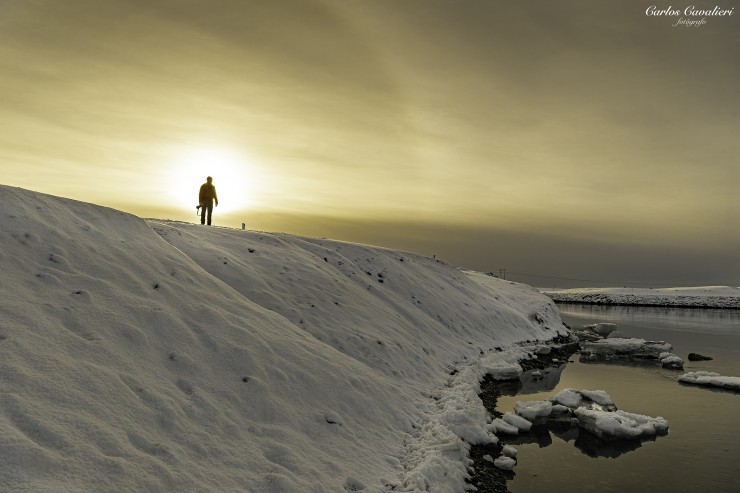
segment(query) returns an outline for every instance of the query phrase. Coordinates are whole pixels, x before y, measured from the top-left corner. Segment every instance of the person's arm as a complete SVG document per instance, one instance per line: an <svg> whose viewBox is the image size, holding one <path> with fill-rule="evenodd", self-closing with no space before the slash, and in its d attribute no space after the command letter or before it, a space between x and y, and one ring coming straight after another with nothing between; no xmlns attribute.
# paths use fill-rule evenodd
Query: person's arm
<svg viewBox="0 0 740 493"><path fill-rule="evenodd" d="M215 201L215 205L218 206L218 199L215 187L214 185L213 191L214 201Z"/></svg>

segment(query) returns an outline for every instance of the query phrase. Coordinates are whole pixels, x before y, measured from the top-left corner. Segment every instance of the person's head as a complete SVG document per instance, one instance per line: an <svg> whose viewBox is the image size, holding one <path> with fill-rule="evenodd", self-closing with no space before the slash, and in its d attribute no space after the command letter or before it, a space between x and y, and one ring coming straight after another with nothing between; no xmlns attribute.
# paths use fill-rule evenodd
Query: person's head
<svg viewBox="0 0 740 493"><path fill-rule="evenodd" d="M207 182L210 183L212 182L212 177L210 176L207 177Z"/></svg>

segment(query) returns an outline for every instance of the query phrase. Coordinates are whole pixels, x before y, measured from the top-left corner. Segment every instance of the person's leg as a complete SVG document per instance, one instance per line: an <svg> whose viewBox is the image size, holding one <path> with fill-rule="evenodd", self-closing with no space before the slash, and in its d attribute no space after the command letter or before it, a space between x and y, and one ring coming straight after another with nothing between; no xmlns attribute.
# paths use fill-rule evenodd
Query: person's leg
<svg viewBox="0 0 740 493"><path fill-rule="evenodd" d="M202 225L205 224L206 208L206 206L201 206L201 223Z"/></svg>
<svg viewBox="0 0 740 493"><path fill-rule="evenodd" d="M208 211L207 212L207 225L211 225L211 221L213 208L213 204L209 204L207 207Z"/></svg>

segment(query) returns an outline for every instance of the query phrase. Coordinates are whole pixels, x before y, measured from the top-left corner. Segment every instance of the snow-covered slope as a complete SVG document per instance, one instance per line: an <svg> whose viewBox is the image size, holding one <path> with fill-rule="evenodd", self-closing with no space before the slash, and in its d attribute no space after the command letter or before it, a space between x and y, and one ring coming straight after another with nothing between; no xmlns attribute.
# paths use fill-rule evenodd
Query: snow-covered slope
<svg viewBox="0 0 740 493"><path fill-rule="evenodd" d="M383 491L388 484L403 488L422 456L433 455L435 445L418 438L413 452L403 442L440 407L432 393L448 384L449 371L457 364L495 356L494 348L507 348L524 341L547 341L565 332L552 302L529 287L459 270L435 260L403 252L332 241L141 219L115 210L0 185L0 199L5 206L0 219L0 285L0 491L337 491L348 490ZM424 479L428 488L459 487L442 476Z"/></svg>
<svg viewBox="0 0 740 493"><path fill-rule="evenodd" d="M740 288L725 286L703 286L701 287L685 287L652 289L646 288L578 288L559 290L551 290L545 289L541 291L558 302L567 302L597 304L635 305L648 306L690 307L709 308L740 308Z"/></svg>

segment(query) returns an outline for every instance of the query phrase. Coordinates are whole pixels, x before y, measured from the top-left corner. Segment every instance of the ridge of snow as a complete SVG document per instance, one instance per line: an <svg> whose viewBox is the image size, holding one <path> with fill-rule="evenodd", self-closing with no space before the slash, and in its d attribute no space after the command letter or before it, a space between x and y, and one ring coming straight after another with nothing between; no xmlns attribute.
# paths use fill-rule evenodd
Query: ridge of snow
<svg viewBox="0 0 740 493"><path fill-rule="evenodd" d="M0 199L4 204L0 241L2 280L0 343L0 489L12 491L106 490L193 491L332 491L413 487L423 491L464 491L467 462L467 443L496 440L478 395L479 381L490 368L511 368L524 353L521 344L546 342L566 333L553 302L530 287L455 268L435 259L390 249L275 233L263 233L140 218L112 209L0 185Z"/></svg>

